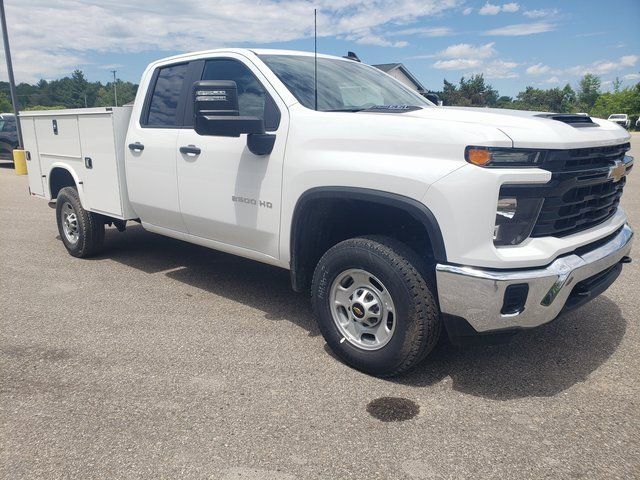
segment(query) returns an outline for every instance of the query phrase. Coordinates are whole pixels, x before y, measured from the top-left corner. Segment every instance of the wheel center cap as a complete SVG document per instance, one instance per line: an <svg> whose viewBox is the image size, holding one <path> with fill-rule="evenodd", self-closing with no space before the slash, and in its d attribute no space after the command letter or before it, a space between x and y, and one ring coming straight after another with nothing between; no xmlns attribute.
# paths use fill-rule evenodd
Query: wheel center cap
<svg viewBox="0 0 640 480"><path fill-rule="evenodd" d="M364 307L360 304L356 303L352 305L352 310L355 316L360 319L364 317L365 313Z"/></svg>

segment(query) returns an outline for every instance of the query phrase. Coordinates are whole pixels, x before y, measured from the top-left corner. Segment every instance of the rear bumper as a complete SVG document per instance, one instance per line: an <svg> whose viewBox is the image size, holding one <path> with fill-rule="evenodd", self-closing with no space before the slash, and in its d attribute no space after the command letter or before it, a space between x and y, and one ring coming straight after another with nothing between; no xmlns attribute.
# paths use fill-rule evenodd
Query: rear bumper
<svg viewBox="0 0 640 480"><path fill-rule="evenodd" d="M621 263L627 260L632 245L633 231L626 223L619 232L605 242L590 249L584 247L571 254L560 257L546 267L520 270L487 270L471 267L442 264L435 266L440 307L443 314L465 319L477 333L486 333L531 328L550 322L564 310L577 307L601 293L616 279L621 269Z"/></svg>

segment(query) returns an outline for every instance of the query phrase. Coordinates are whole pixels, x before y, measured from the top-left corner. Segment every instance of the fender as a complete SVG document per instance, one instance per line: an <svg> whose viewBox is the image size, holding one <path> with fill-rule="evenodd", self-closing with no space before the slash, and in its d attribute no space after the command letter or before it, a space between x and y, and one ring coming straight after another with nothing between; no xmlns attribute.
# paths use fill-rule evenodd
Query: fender
<svg viewBox="0 0 640 480"><path fill-rule="evenodd" d="M308 203L318 199L349 199L365 201L398 208L407 212L425 228L431 242L435 260L440 263L446 263L447 259L445 245L439 225L435 216L427 206L416 200L402 195L371 189L355 187L333 186L331 187L315 187L304 192L297 200L292 219L290 243L291 260L290 267L293 285L295 290L298 281L296 273L298 260L297 258L298 240L300 236L301 215Z"/></svg>

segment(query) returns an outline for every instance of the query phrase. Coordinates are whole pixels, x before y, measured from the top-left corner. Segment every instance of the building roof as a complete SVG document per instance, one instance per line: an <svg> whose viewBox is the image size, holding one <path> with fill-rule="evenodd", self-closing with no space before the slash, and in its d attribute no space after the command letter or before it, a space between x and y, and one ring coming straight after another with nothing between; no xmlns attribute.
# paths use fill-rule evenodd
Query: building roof
<svg viewBox="0 0 640 480"><path fill-rule="evenodd" d="M386 73L388 73L398 68L406 77L410 79L412 83L416 86L417 90L421 92L427 92L427 90L421 82L401 63L388 63L384 64L371 65Z"/></svg>

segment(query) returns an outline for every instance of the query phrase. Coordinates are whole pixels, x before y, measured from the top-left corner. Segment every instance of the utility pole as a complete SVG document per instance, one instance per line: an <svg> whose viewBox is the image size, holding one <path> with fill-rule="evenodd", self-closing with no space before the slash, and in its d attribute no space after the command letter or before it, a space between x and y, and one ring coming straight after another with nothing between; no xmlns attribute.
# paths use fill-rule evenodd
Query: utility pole
<svg viewBox="0 0 640 480"><path fill-rule="evenodd" d="M114 91L115 106L117 107L118 105L117 93L117 89L116 70L112 70L111 72L113 73Z"/></svg>
<svg viewBox="0 0 640 480"><path fill-rule="evenodd" d="M16 127L18 139L19 149L23 149L24 147L22 132L18 116L19 108L16 90L10 51L9 42L5 12L4 0L0 0L0 21L2 25L2 29L5 55L9 80L11 97L14 113L16 117Z"/></svg>

